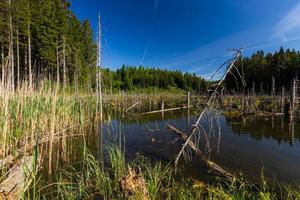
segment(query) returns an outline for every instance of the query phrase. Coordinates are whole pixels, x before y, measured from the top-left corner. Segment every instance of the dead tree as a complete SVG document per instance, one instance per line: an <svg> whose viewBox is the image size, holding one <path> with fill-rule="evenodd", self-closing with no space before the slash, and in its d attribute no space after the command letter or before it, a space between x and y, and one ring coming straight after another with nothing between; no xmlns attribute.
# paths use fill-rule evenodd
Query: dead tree
<svg viewBox="0 0 300 200"><path fill-rule="evenodd" d="M212 132L215 128L215 123L217 123L219 138L221 137L221 131L218 119L214 121L214 114L213 112L217 110L218 102L224 88L223 84L229 74L235 76L234 73L238 75L244 87L246 83L244 79L238 69L235 65L238 60L241 59L241 54L243 49L238 50L234 50L235 52L234 58L226 62L218 68L216 72L212 76L211 80L215 80L217 75L217 74L221 74L216 83L211 86L207 91L208 94L204 108L191 128L188 134L183 134L182 131L180 137L184 142L179 152L176 157L174 163L177 167L178 162L182 155L185 157L189 157L188 151L191 150L195 151L198 156L207 163L209 167L214 168L218 172L230 178L231 176L224 170L220 167L215 164L213 164L207 159L202 151L200 151L199 146L200 135L203 134L206 141L206 147L210 151L209 143L209 139ZM201 123L205 116L207 116L209 120L209 132L207 132ZM174 131L178 134L179 132L174 127L170 129Z"/></svg>
<svg viewBox="0 0 300 200"><path fill-rule="evenodd" d="M100 120L102 120L102 101L102 85L101 68L101 39L102 35L101 26L101 17L99 12L98 21L98 35L97 52L97 86L97 103L99 103L100 115Z"/></svg>
<svg viewBox="0 0 300 200"><path fill-rule="evenodd" d="M29 75L28 73L29 79L29 89L32 90L33 88L33 82L32 78L33 80L32 71L32 66L31 51L31 39L30 22L28 22L27 29L27 35L28 39L27 37L28 47L28 71ZM29 5L28 6L29 8Z"/></svg>
<svg viewBox="0 0 300 200"><path fill-rule="evenodd" d="M14 47L13 34L13 30L12 13L12 9L11 0L8 0L9 8L10 8L9 17L9 34L10 32L9 41L9 54L10 66L9 81L8 87L12 90L14 90Z"/></svg>
<svg viewBox="0 0 300 200"><path fill-rule="evenodd" d="M63 55L63 90L65 91L67 83L66 67L66 47L65 36L63 36L63 53L62 51Z"/></svg>

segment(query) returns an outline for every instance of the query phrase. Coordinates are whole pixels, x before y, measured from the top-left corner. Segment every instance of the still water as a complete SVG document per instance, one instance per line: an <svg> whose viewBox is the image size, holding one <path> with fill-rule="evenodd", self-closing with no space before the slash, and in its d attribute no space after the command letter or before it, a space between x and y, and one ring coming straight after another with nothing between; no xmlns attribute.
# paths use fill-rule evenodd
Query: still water
<svg viewBox="0 0 300 200"><path fill-rule="evenodd" d="M267 178L276 180L287 183L294 184L300 183L300 123L289 123L280 118L269 118L252 116L246 119L234 118L229 119L220 114L219 118L221 134L212 134L209 139L210 149L208 156L212 160L225 169L234 173L241 173L246 177L253 181L260 180L262 170ZM187 132L196 118L196 112L184 110L154 114L134 116L117 119L112 118L111 121L102 127L103 137L101 140L103 144L114 143L121 147L125 152L127 160L134 160L142 155L153 159L165 162L169 162L173 160L180 149L181 142L177 140L177 136L165 127L169 124L183 131ZM199 178L203 175L203 171L199 165L201 161L193 158L193 161L180 167L185 168L184 173L188 176ZM200 138L200 148L204 149L207 143L202 135Z"/></svg>

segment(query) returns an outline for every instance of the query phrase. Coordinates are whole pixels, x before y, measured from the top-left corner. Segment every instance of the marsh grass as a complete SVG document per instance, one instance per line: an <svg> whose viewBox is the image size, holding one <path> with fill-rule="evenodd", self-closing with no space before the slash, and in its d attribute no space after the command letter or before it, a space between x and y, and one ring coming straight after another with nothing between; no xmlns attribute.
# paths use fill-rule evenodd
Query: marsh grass
<svg viewBox="0 0 300 200"><path fill-rule="evenodd" d="M175 174L172 166L158 162L153 163L145 159L126 162L123 152L117 146L106 146L107 160L97 159L89 152L86 144L85 137L81 137L84 142L82 161L70 164L59 169L54 168L51 175L54 179L53 183L40 184L40 178L35 167L33 174L34 178L29 190L24 195L23 199L123 199L124 195L120 188L119 179L127 174L127 164L134 168L140 165L145 180L150 199L248 199L259 199L263 200L274 199L300 199L300 189L288 186L281 186L281 191L277 193L262 176L262 184L256 185L246 182L241 184L236 181L228 182L221 179L217 179L204 183L187 178L180 174ZM68 130L76 128L80 134L86 123L92 123L97 117L97 107L96 98L92 95L82 95L64 94L47 87L42 87L31 93L25 86L12 93L1 88L0 93L0 138L1 151L0 156L2 158L9 154L15 154L19 151L32 153L36 157L37 147L41 141L46 143L53 142L55 137L63 137L61 144L65 148ZM150 100L152 108L158 106L162 97L154 97ZM116 102L135 101L136 96L132 95L129 100L122 96L115 100ZM51 156L55 151L54 145L47 153ZM113 99L106 101L107 107L114 103ZM8 171L2 169L0 178ZM124 104L117 110L123 110ZM148 96L138 98L148 99Z"/></svg>
<svg viewBox="0 0 300 200"><path fill-rule="evenodd" d="M281 192L275 192L275 189L269 188L269 184L262 176L262 184L256 185L247 182L241 183L235 180L228 182L219 178L210 181L205 183L200 181L187 178L180 174L175 174L173 168L160 162L152 163L146 158L145 159L132 161L127 164L134 168L138 166L142 169L143 175L145 179L147 190L149 195L149 199L181 199L185 200L196 199L222 199L226 200L231 199L258 199L262 200L281 199L300 199L300 194L298 189L290 187L283 188ZM68 166L68 168L59 170L56 174L57 182L49 186L51 192L45 193L43 188L39 190L37 196L42 199L50 199L55 197L57 199L124 199L125 195L120 188L119 182L120 178L126 175L126 164L123 154L119 148L114 146L107 147L108 155L107 166L101 161L97 161L91 154L87 153L84 160L76 164L80 165L80 171L76 170L74 166ZM134 193L130 198L126 197L128 199L140 199Z"/></svg>
<svg viewBox="0 0 300 200"><path fill-rule="evenodd" d="M0 141L1 149L0 156L4 157L8 154L13 153L15 149L22 147L26 148L33 147L35 142L35 136L37 135L38 139L46 138L46 137L52 140L56 135L60 135L66 128L76 125L82 126L86 120L94 118L96 110L96 103L94 98L89 96L80 97L72 96L66 96L52 89L46 89L42 87L38 90L34 92L30 92L26 87L24 87L13 93L2 88L0 91L1 95L0 100L0 132L2 133L0 136Z"/></svg>

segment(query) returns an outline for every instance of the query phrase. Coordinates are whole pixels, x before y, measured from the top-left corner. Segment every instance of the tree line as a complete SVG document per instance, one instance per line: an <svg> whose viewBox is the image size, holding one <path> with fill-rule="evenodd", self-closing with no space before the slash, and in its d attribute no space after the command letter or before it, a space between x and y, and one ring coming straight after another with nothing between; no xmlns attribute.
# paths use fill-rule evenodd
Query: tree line
<svg viewBox="0 0 300 200"><path fill-rule="evenodd" d="M59 82L63 87L72 86L80 87L84 89L95 89L97 82L97 46L91 26L88 20L81 22L70 9L70 2L67 0L4 0L0 2L0 43L1 83L5 86L11 89L15 89L27 83L31 89L37 87L39 83L45 80L53 82ZM140 88L154 87L166 89L172 87L176 87L181 89L199 91L204 90L206 82L202 79L193 74L151 68L127 66L123 65L120 69L113 71L106 69L102 69L102 79L104 90L123 90L128 91Z"/></svg>
<svg viewBox="0 0 300 200"><path fill-rule="evenodd" d="M26 82L32 88L41 80L48 80L60 82L65 87L70 84L78 83L85 86L90 85L95 82L96 58L96 45L93 38L93 33L88 19L81 23L70 9L70 3L66 0L2 0L0 3L0 50L1 54L0 58L1 68L1 83L7 87L14 89Z"/></svg>
<svg viewBox="0 0 300 200"><path fill-rule="evenodd" d="M205 92L207 85L207 81L198 76L194 74L188 73L183 73L177 70L175 71L165 70L157 68L147 68L143 66L129 66L123 65L122 67L114 71L107 68L102 71L104 85L104 89L111 92L120 90L129 91L137 89L154 87L160 89L169 89L173 87L176 88L198 92Z"/></svg>
<svg viewBox="0 0 300 200"><path fill-rule="evenodd" d="M300 71L300 52L293 49L284 49L282 46L279 50L272 53L268 53L266 54L261 50L254 53L249 57L245 57L236 64L236 67L239 71L241 75L244 79L246 83L245 89L252 92L264 94L271 94L274 92L278 94L284 86L286 91L289 91L291 87L291 83L293 79L297 79ZM244 89L241 83L241 79L238 73L233 73L236 75L230 74L226 80L226 85L227 91L231 91L240 92Z"/></svg>

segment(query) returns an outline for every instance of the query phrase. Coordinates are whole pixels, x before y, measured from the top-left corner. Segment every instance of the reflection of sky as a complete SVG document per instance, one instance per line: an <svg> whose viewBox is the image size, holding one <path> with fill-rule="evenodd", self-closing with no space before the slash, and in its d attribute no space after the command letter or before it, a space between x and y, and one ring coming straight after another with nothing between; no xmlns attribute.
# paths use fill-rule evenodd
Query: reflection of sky
<svg viewBox="0 0 300 200"><path fill-rule="evenodd" d="M300 4L298 0L255 0L251 1L241 0L218 0L213 2L208 0L193 0L187 1L175 0L171 1L165 0L91 0L87 1L72 1L71 8L81 20L86 18L90 20L94 30L96 30L98 10L102 13L103 25L103 64L114 69L122 64L154 66L169 69L178 69L195 73L208 78L216 67L230 57L230 53L225 50L231 48L238 48L245 44L248 50L244 53L249 56L252 52L262 49L266 51L274 51L281 46L288 48L300 49Z"/></svg>

